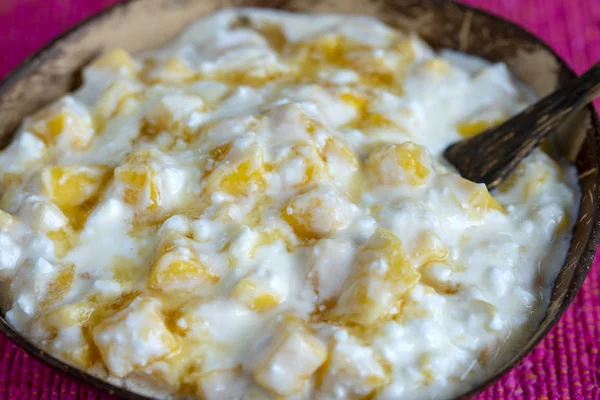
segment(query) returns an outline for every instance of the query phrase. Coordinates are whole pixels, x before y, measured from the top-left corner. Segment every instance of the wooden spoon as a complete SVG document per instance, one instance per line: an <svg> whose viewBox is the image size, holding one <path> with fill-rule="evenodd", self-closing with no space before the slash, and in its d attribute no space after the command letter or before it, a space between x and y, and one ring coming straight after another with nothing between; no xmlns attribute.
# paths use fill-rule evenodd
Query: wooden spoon
<svg viewBox="0 0 600 400"><path fill-rule="evenodd" d="M463 177L478 183L485 183L490 190L498 186L535 147L555 128L575 112L593 100L596 95L600 94L600 61L579 77L570 81L558 90L537 102L507 121L476 136L456 143L447 148L444 154L447 160L454 165Z"/></svg>

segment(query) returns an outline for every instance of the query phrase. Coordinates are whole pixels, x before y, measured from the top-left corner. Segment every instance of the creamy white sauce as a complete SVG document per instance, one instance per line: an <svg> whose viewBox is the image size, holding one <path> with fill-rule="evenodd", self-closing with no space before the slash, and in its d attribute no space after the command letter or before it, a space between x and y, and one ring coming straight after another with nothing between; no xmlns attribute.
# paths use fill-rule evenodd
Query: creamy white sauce
<svg viewBox="0 0 600 400"><path fill-rule="evenodd" d="M6 313L9 322L55 356L110 381L147 394L169 398L315 398L444 399L462 393L486 377L527 338L547 306L549 291L563 261L579 200L574 168L537 150L523 162L513 177L490 196L485 187L461 179L441 155L449 144L512 116L536 98L514 79L505 65L446 50L437 54L416 36L402 34L369 17L293 14L266 10L223 10L197 22L165 48L133 59L124 52L111 52L85 70L83 88L23 122L12 144L0 153L0 278L9 288Z"/></svg>

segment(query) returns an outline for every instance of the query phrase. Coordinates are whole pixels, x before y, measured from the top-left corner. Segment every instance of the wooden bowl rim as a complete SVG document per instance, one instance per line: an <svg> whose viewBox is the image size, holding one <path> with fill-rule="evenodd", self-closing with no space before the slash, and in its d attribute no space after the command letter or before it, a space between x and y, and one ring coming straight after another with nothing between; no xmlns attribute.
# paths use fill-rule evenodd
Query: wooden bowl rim
<svg viewBox="0 0 600 400"><path fill-rule="evenodd" d="M526 349L520 356L505 365L491 376L454 400L469 399L487 388L511 370L527 356L557 323L579 291L593 263L600 239L600 204L595 204L591 230L576 269L581 272L573 279L574 283L567 292L555 316L547 326L537 331L542 333L534 340L529 342ZM13 69L0 82L0 95L4 94L13 85L52 57L61 43L75 39L93 25L100 22L132 4L144 0L122 0L84 19L48 42ZM152 400L152 397L141 395L85 372L64 362L38 347L10 325L0 313L0 331L19 347L38 360L79 380L111 395L130 400ZM473 6L448 0L441 0L430 4L441 8L449 4L460 9L511 27L518 36L538 44L554 56L560 69L565 72L570 79L576 76L564 59L559 55L542 39L527 29L500 16ZM589 111L591 122L585 135L595 137L599 155L600 153L600 122L595 107L591 104L585 108ZM598 174L595 187L600 188L600 174ZM600 161L596 164L600 167Z"/></svg>

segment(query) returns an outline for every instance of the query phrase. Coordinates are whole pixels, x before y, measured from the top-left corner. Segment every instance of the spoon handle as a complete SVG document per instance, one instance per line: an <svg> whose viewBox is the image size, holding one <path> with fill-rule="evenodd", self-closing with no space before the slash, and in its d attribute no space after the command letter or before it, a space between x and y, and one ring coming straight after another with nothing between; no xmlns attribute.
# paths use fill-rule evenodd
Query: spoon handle
<svg viewBox="0 0 600 400"><path fill-rule="evenodd" d="M519 114L500 125L471 138L451 145L445 152L445 156L458 170L464 178L480 183L485 183L491 191L510 174L522 159L526 157L551 131L575 112L593 100L600 91L600 61L583 74L567 83L555 92L529 107Z"/></svg>

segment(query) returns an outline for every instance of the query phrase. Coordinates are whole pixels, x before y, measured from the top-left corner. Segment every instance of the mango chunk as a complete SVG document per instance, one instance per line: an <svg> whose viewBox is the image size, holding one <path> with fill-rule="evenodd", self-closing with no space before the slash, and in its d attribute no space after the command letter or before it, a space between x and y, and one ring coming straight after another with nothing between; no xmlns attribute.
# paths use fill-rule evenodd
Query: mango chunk
<svg viewBox="0 0 600 400"><path fill-rule="evenodd" d="M162 198L161 181L153 165L152 160L150 155L142 154L140 155L130 155L126 161L114 170L114 175L116 183L121 184L122 188L123 197L126 203L143 208L152 209L158 208L162 202Z"/></svg>
<svg viewBox="0 0 600 400"><path fill-rule="evenodd" d="M491 211L497 211L502 213L506 213L506 211L502 205L491 195L484 184L478 184L462 178L458 176L452 178L458 188L454 194L455 199L466 214L474 218L479 218Z"/></svg>
<svg viewBox="0 0 600 400"><path fill-rule="evenodd" d="M86 108L71 97L65 97L34 115L31 120L26 122L26 129L41 139L48 145L56 145L60 147L81 150L87 148L93 139L95 132L93 120Z"/></svg>
<svg viewBox="0 0 600 400"><path fill-rule="evenodd" d="M154 299L138 297L129 306L103 321L92 330L92 334L94 342L100 352L104 364L112 375L122 378L137 370L174 352L178 346L176 340L167 328L160 310L160 302Z"/></svg>
<svg viewBox="0 0 600 400"><path fill-rule="evenodd" d="M42 170L42 184L44 192L49 199L55 204L62 208L65 208L78 206L89 200L97 194L99 190L106 182L110 172L108 168L104 166L64 165L59 165L55 166L47 167Z"/></svg>
<svg viewBox="0 0 600 400"><path fill-rule="evenodd" d="M324 393L335 391L347 399L360 399L367 398L377 390L386 386L391 378L390 367L374 348L359 344L357 340L351 336L343 341L338 341L334 344L333 349L327 362L319 372L318 381L318 389ZM355 358L360 354L359 361Z"/></svg>
<svg viewBox="0 0 600 400"><path fill-rule="evenodd" d="M148 287L152 289L167 293L192 290L201 286L213 286L219 279L219 275L211 271L208 266L195 257L189 246L186 246L184 241L178 241L174 245L167 248L165 252L159 255L153 265L150 274L148 282Z"/></svg>
<svg viewBox="0 0 600 400"><path fill-rule="evenodd" d="M323 178L324 166L317 148L313 144L299 142L294 144L286 155L277 165L275 169L280 174L282 183L289 188L300 188L318 182Z"/></svg>
<svg viewBox="0 0 600 400"><path fill-rule="evenodd" d="M138 107L142 89L139 83L134 82L127 80L116 80L104 91L94 107L93 114L96 121L98 130L101 132L109 121L121 115L129 115Z"/></svg>
<svg viewBox="0 0 600 400"><path fill-rule="evenodd" d="M327 349L324 343L317 337L301 322L286 320L277 327L275 333L268 343L258 356L258 361L253 370L253 374L257 383L269 391L280 396L288 396L300 393L305 389L312 376L325 361L327 356Z"/></svg>
<svg viewBox="0 0 600 400"><path fill-rule="evenodd" d="M416 267L419 267L434 262L444 261L449 255L449 251L446 245L442 241L440 237L435 233L431 231L424 231L417 235L414 241L411 257Z"/></svg>
<svg viewBox="0 0 600 400"><path fill-rule="evenodd" d="M147 83L154 84L175 85L183 83L188 80L193 79L195 73L184 59L177 57L171 57L161 62L157 62L153 60L149 60L146 64L150 67L144 76L144 79Z"/></svg>
<svg viewBox="0 0 600 400"><path fill-rule="evenodd" d="M252 310L257 311L264 311L272 309L278 306L284 299L278 287L271 286L267 280L254 276L250 276L244 278L237 283L233 289L231 295L234 298L243 303Z"/></svg>
<svg viewBox="0 0 600 400"><path fill-rule="evenodd" d="M41 308L45 309L63 299L69 292L73 283L75 269L74 265L66 265L61 268L56 275L56 277L49 283L44 296L40 303Z"/></svg>
<svg viewBox="0 0 600 400"><path fill-rule="evenodd" d="M353 213L352 205L340 195L334 191L327 188L319 188L319 187L303 193L295 195L281 211L281 216L283 220L287 222L294 231L297 236L303 239L319 239L330 236L347 227L351 220Z"/></svg>
<svg viewBox="0 0 600 400"><path fill-rule="evenodd" d="M162 132L166 132L181 137L191 136L191 129L188 125L190 117L195 113L200 113L207 110L203 100L199 96L188 94L174 94L165 96L154 106L146 113L142 120L141 132L145 135L154 136Z"/></svg>
<svg viewBox="0 0 600 400"><path fill-rule="evenodd" d="M138 68L135 61L128 52L122 49L113 49L99 56L88 68L95 69L104 70L121 75L129 77L136 77Z"/></svg>
<svg viewBox="0 0 600 400"><path fill-rule="evenodd" d="M246 196L252 193L262 191L265 186L265 169L262 149L258 147L252 149L248 154L241 155L237 160L227 157L221 162L217 164L215 169L211 173L208 179L208 191L218 191L233 196Z"/></svg>
<svg viewBox="0 0 600 400"><path fill-rule="evenodd" d="M398 306L404 295L418 282L420 275L413 265L400 239L391 232L383 228L378 228L358 252L354 266L342 287L341 294L335 305L328 314L328 318L346 323L356 323L364 326L368 326L395 312L394 308Z"/></svg>
<svg viewBox="0 0 600 400"><path fill-rule="evenodd" d="M427 184L433 174L432 161L426 150L422 147L412 142L408 141L400 144L385 145L370 154L366 163L366 167L375 182L382 185L398 185L423 186Z"/></svg>

